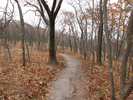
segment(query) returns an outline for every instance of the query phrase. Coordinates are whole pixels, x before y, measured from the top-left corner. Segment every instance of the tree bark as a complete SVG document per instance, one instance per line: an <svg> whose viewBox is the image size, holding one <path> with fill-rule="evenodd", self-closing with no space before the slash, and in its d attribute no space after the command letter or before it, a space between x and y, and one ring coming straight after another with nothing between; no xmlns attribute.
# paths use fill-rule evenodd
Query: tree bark
<svg viewBox="0 0 133 100"><path fill-rule="evenodd" d="M94 62L94 54L95 56L93 49L93 37L94 25L94 0L92 2L92 7L93 5L92 10L92 24L91 37L91 52L93 56L92 61L92 67L91 71L93 74Z"/></svg>
<svg viewBox="0 0 133 100"><path fill-rule="evenodd" d="M77 53L77 45L76 38L77 37L73 36L74 40L74 52Z"/></svg>
<svg viewBox="0 0 133 100"><path fill-rule="evenodd" d="M55 20L52 18L50 18L50 40L49 53L49 62L52 63L57 63L56 57L55 44Z"/></svg>
<svg viewBox="0 0 133 100"><path fill-rule="evenodd" d="M118 100L126 100L126 99L131 93L133 89L133 75L124 89L121 93L120 99Z"/></svg>
<svg viewBox="0 0 133 100"><path fill-rule="evenodd" d="M24 23L22 11L19 3L18 0L15 0L16 4L17 3L19 11L20 18L21 26L21 35L22 33L21 38L22 48L23 62L23 66L25 66L25 51L24 40L25 32Z"/></svg>
<svg viewBox="0 0 133 100"><path fill-rule="evenodd" d="M107 0L104 0L104 20L105 18L104 23L105 29L104 27L105 30L107 42L107 46L108 58L109 71L110 83L110 91L111 89L110 93L111 91L111 100L115 100L115 95L114 82L113 75L112 62L112 55L111 44L110 35L110 31L108 29L107 16Z"/></svg>
<svg viewBox="0 0 133 100"><path fill-rule="evenodd" d="M104 55L104 62L106 58L106 47L105 42L105 38L103 38L103 43L104 41L103 45L103 49Z"/></svg>
<svg viewBox="0 0 133 100"><path fill-rule="evenodd" d="M71 37L69 33L69 42L70 50L72 53L72 49L71 38Z"/></svg>
<svg viewBox="0 0 133 100"><path fill-rule="evenodd" d="M101 49L102 45L102 41L103 31L103 17L102 4L102 0L100 0L100 24L98 32L98 43L97 56L97 63L101 64L101 57L102 53L101 51L102 47Z"/></svg>
<svg viewBox="0 0 133 100"><path fill-rule="evenodd" d="M45 0L40 0L43 6L46 11L48 16L49 16L49 18L50 24L49 22L50 26L50 34L49 32L50 36L49 51L49 63L57 63L56 57L55 42L55 19L58 13L61 6L63 0L61 0L59 1L57 6L56 7L57 0L53 0L53 2L52 9L50 9ZM43 16L44 14L43 10L41 10L41 11L43 12ZM41 8L43 7L41 6L40 6Z"/></svg>
<svg viewBox="0 0 133 100"><path fill-rule="evenodd" d="M27 51L28 57L29 61L30 59L30 57L28 45L25 41Z"/></svg>
<svg viewBox="0 0 133 100"><path fill-rule="evenodd" d="M125 87L126 78L127 68L127 63L129 54L131 50L132 45L133 31L133 10L132 10L128 23L128 27L127 31L126 42L125 41L126 45L125 43L125 49L122 61L121 67L121 71L120 84L120 97L121 99L123 95L122 92Z"/></svg>

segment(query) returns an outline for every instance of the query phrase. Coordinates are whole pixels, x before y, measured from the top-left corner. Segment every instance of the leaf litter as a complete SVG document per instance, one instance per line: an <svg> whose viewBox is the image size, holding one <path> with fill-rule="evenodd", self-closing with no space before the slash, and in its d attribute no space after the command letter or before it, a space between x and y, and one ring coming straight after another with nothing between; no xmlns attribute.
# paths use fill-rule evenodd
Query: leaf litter
<svg viewBox="0 0 133 100"><path fill-rule="evenodd" d="M57 55L57 60L59 64L60 65L55 64L51 64L53 65L47 63L48 61L48 57L49 53L47 52L42 51L42 53L40 52L35 48L31 51L31 59L29 60L26 52L26 67L22 66L22 54L20 46L21 45L17 45L16 47L10 49L12 58L12 61L9 60L7 56L8 56L6 52L6 54L4 54L4 49L2 48L0 48L0 100L4 99L7 100L29 100L33 99L34 100L43 100L48 93L50 92L48 88L50 87L52 81L55 80L56 80L56 73L60 71L62 67L60 66L63 65L65 61L64 60L62 56ZM20 49L19 51L16 50ZM17 51L14 51L15 50Z"/></svg>

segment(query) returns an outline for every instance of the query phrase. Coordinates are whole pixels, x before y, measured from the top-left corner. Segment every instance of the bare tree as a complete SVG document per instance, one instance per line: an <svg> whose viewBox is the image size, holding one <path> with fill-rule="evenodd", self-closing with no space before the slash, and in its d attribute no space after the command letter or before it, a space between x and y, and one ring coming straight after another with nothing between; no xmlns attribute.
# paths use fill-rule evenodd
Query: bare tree
<svg viewBox="0 0 133 100"><path fill-rule="evenodd" d="M4 44L4 48L7 48L10 60L12 60L9 47L7 41L8 34L7 34L9 30L9 28L8 27L13 17L14 11L14 6L12 2L8 0L7 1L7 2L4 13L3 20L5 21L1 22L1 32L3 35ZM9 14L7 10L9 9L8 8L9 2L10 2L13 8L13 9ZM9 17L8 18L8 16L9 16Z"/></svg>
<svg viewBox="0 0 133 100"><path fill-rule="evenodd" d="M115 95L114 82L113 75L112 62L112 55L111 51L112 53L111 46L110 33L110 31L108 29L107 16L107 0L104 0L104 20L105 18L104 23L104 27L106 35L107 43L108 59L109 71L110 80L110 84L111 96L111 100L115 100Z"/></svg>
<svg viewBox="0 0 133 100"><path fill-rule="evenodd" d="M37 30L38 38L38 51L40 50L40 46L41 38L40 40L41 36L40 38L40 32L39 28L40 28L41 19L40 17L39 22L37 26Z"/></svg>
<svg viewBox="0 0 133 100"><path fill-rule="evenodd" d="M97 61L100 65L101 63L101 57L102 51L101 53L102 42L103 28L103 17L102 4L102 0L100 0L100 23L98 33L98 43L97 56Z"/></svg>
<svg viewBox="0 0 133 100"><path fill-rule="evenodd" d="M56 8L57 0L53 0L53 3L51 11L45 0L40 0L47 13L49 17L50 25L50 39L49 54L49 62L52 63L52 62L56 63L57 62L56 59L55 42L55 20L57 15L59 11L63 0L60 0L58 3L57 7Z"/></svg>
<svg viewBox="0 0 133 100"><path fill-rule="evenodd" d="M19 13L21 26L21 40L22 48L23 62L23 66L25 66L25 51L24 40L25 32L24 21L22 11L19 3L18 0L15 0L16 4L17 2Z"/></svg>
<svg viewBox="0 0 133 100"><path fill-rule="evenodd" d="M64 0L60 0L57 5L57 0L53 0L53 3L51 9L50 8L46 2L45 0L37 0L39 5L39 7L35 5L30 3L30 2L27 1L27 4L31 5L35 7L42 17L42 18L48 27L48 32L49 32L48 36L49 38L48 37L49 47L49 62L51 63L55 62L53 63L57 63L56 58L55 42L55 20L58 13L61 7L62 1ZM49 18L49 19L45 16L44 12L44 8L45 9Z"/></svg>
<svg viewBox="0 0 133 100"><path fill-rule="evenodd" d="M120 98L124 97L123 96L122 92L125 87L126 78L127 68L127 63L130 51L131 51L132 44L133 32L133 10L132 10L128 23L127 36L126 35L125 49L122 61L121 67L121 71L120 84ZM123 99L121 100L125 100L127 99Z"/></svg>
<svg viewBox="0 0 133 100"><path fill-rule="evenodd" d="M92 24L91 37L91 52L93 57L92 58L92 67L91 71L93 74L94 62L94 58L95 54L93 50L94 49L93 46L93 35L94 31L93 33L94 29L94 0L92 2Z"/></svg>

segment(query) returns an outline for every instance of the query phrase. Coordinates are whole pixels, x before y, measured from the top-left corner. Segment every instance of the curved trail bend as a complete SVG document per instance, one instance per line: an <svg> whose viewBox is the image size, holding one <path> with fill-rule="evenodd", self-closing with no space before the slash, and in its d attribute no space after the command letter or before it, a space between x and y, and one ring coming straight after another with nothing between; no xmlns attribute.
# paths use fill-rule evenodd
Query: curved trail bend
<svg viewBox="0 0 133 100"><path fill-rule="evenodd" d="M84 89L83 79L82 74L82 68L81 64L77 59L70 56L63 54L59 54L64 57L66 61L66 66L59 74L59 76L57 80L53 82L52 87L55 88L50 90L51 92L50 96L46 99L49 100L88 100L85 97L85 93L86 93Z"/></svg>

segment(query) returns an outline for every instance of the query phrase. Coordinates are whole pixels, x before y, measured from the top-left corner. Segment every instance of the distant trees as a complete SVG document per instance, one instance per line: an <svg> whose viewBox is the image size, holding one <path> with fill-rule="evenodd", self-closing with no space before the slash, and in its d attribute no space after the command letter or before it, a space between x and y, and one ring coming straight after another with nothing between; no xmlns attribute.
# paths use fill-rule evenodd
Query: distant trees
<svg viewBox="0 0 133 100"><path fill-rule="evenodd" d="M9 38L9 25L13 17L14 13L14 6L12 2L10 1L12 0L7 0L7 2L3 12L3 16L1 17L0 24L0 30L1 28L0 33L1 36L0 36L2 40L3 43L4 41L4 49L7 49L9 55L9 59L12 60L9 47L7 41ZM8 11L9 3L11 3L12 8L13 9L9 11L11 12Z"/></svg>

